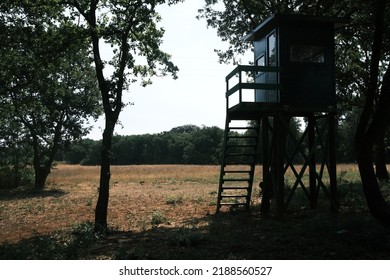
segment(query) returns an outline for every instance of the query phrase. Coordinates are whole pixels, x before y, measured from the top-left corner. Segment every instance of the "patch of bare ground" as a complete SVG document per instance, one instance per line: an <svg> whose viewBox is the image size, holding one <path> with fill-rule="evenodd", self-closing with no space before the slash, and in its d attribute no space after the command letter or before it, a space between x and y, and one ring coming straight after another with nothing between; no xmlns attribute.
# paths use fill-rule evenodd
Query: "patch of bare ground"
<svg viewBox="0 0 390 280"><path fill-rule="evenodd" d="M96 235L93 231L94 208L96 203L99 179L99 167L89 167L58 164L48 179L47 189L41 192L22 191L0 192L0 258L5 259L357 259L390 259L390 246L388 232L373 220L366 208L357 179L356 165L339 165L339 176L341 211L336 217L329 210L329 202L324 198L320 201L318 209L310 210L302 193L297 193L284 219L278 220L273 217L263 217L259 210L260 196L258 188L260 173L256 177L251 211L247 212L226 209L219 214L215 214L219 172L219 166L166 165L112 166L112 173L108 219L110 231L103 235Z"/></svg>

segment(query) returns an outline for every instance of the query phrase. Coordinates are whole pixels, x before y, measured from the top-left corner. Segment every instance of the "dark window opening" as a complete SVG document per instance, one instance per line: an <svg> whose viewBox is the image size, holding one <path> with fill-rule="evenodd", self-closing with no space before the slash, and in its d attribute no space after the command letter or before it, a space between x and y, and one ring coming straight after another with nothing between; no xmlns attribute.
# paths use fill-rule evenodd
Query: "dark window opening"
<svg viewBox="0 0 390 280"><path fill-rule="evenodd" d="M277 65L277 61L276 44L276 39L275 32L268 36L267 41L267 46L268 62L268 66L275 66Z"/></svg>
<svg viewBox="0 0 390 280"><path fill-rule="evenodd" d="M293 62L303 62L320 63L325 63L324 47L322 46L299 45L293 45L291 46L290 47L290 61Z"/></svg>

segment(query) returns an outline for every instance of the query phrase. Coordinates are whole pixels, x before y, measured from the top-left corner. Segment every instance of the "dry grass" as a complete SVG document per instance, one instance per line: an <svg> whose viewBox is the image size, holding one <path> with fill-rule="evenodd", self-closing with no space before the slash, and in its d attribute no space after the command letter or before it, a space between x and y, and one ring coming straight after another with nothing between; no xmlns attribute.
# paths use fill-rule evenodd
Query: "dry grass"
<svg viewBox="0 0 390 280"><path fill-rule="evenodd" d="M113 166L112 171L109 210L109 226L116 229L137 231L144 230L152 226L151 220L154 213L159 212L167 218L166 226L174 226L190 217L202 216L215 210L215 204L219 167L215 166L161 165L142 165L140 166ZM68 228L85 221L93 221L94 215L94 208L97 200L100 168L71 165L58 165L49 176L46 191L39 193L31 193L19 195L9 195L0 200L0 225L2 229L0 233L0 242L15 242L35 235L46 234L61 228Z"/></svg>
<svg viewBox="0 0 390 280"><path fill-rule="evenodd" d="M215 207L220 166L174 165L136 165L134 166L113 166L112 171L109 210L108 218L110 227L122 230L141 231L153 226L151 220L154 213L159 213L167 219L165 226L176 226L184 223L189 217L196 218L215 212ZM23 194L15 199L0 199L0 225L2 229L0 233L0 242L15 242L21 239L42 234L47 234L61 228L68 228L85 221L94 221L94 208L97 200L100 166L63 165L59 163L50 175L47 182L47 189L42 193L33 193ZM340 165L338 169L340 173L356 174L357 167L353 165ZM261 176L261 168L258 168L257 178ZM254 194L254 204L259 202ZM259 185L256 181L255 186Z"/></svg>
<svg viewBox="0 0 390 280"><path fill-rule="evenodd" d="M257 169L252 208L252 212L244 214L227 213L215 216L219 171L219 166L161 165L113 166L112 171L108 219L110 228L118 232L86 248L76 250L80 245L76 243L69 247L69 238L62 241L47 240L42 236L56 236L62 232L72 232L76 225L80 226L93 221L95 204L97 200L100 168L59 164L48 178L47 189L42 192L17 192L0 193L0 252L5 249L5 257L36 258L152 258L156 259L181 258L283 258L313 258L317 259L330 258L387 258L390 241L384 246L376 242L381 238L388 240L388 234L378 227L372 219L364 205L358 181L357 169L356 165L338 165L338 179L344 186L354 188L354 192L346 192L343 211L335 221L329 213L329 203L325 200L326 206L313 212L304 207L299 207L287 213L288 219L283 222L265 219L258 213L259 195L258 185L261 175L261 168ZM55 246L48 252L44 251L46 246L41 243Z"/></svg>

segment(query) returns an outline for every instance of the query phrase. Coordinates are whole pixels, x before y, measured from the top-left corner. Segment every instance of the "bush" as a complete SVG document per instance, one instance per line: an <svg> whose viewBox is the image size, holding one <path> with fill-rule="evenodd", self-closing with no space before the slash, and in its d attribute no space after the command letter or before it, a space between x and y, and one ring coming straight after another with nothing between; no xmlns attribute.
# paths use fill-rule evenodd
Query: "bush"
<svg viewBox="0 0 390 280"><path fill-rule="evenodd" d="M162 212L158 211L154 211L151 216L151 223L154 227L167 222L167 219Z"/></svg>
<svg viewBox="0 0 390 280"><path fill-rule="evenodd" d="M26 167L16 170L10 166L0 166L0 189L10 189L20 187L29 187L33 184L34 180L34 174L32 169L31 171L31 168Z"/></svg>

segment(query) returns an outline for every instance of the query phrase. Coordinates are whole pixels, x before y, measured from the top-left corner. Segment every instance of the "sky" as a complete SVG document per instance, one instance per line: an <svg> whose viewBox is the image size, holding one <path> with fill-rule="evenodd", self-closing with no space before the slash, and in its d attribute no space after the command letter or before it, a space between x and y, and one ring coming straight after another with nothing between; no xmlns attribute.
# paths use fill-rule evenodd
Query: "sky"
<svg viewBox="0 0 390 280"><path fill-rule="evenodd" d="M189 0L172 6L162 6L158 10L163 20L158 24L165 29L164 41L160 49L172 55L172 62L179 67L178 79L174 80L169 76L162 78L153 78L153 84L146 87L132 85L129 91L124 93L124 102L131 102L135 105L125 107L120 115L120 123L116 126L115 133L122 135L153 134L168 131L175 127L190 124L200 126L217 126L224 129L226 113L225 88L225 77L234 69L233 65L219 64L217 55L213 49L227 49L227 43L222 42L214 29L207 28L205 20L197 20L198 9L203 7L204 0ZM93 123L94 127L87 137L94 139L101 139L104 126L104 117L101 117L97 122Z"/></svg>

